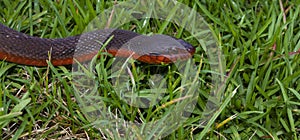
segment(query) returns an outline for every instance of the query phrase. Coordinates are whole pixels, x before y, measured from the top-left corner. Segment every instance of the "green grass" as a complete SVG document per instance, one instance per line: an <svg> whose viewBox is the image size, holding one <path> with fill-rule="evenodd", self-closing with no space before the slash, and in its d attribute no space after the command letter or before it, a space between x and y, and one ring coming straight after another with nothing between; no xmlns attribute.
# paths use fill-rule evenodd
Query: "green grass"
<svg viewBox="0 0 300 140"><path fill-rule="evenodd" d="M163 33L181 38L193 44L198 49L193 58L195 71L199 72L197 76L192 78L184 77L189 74L188 67L184 68L183 75L178 74L174 65L155 66L139 63L132 63L132 80L130 84L136 88L132 93L138 92L146 98L151 99L146 88L145 79L149 79L153 72L166 74L165 82L168 87L159 87L157 91L166 90L165 96L161 96L159 103L149 108L140 108L132 106L120 99L113 82L116 73L111 71L114 59L107 55L101 55L100 59L95 60L95 69L87 68L83 73L96 82L98 88L90 96L95 99L94 104L82 107L78 104L89 99L78 97L74 85L78 86L74 75L82 73L72 73L72 68L63 66L33 67L15 64L3 61L0 62L0 134L3 139L41 139L45 138L56 139L76 138L91 139L150 139L154 137L154 132L162 126L172 126L172 123L158 122L153 129L143 125L144 131L133 127L128 130L124 129L121 135L119 130L98 129L92 126L96 124L104 125L107 121L89 121L95 119L85 115L88 111L95 113L95 109L106 108L109 115L118 117L131 122L153 122L157 120L168 120L172 121L179 118L167 116L179 110L186 109L181 106L172 106L181 100L185 101L185 97L180 94L180 90L196 90L198 96L195 107L189 112L193 112L185 120L181 126L162 139L300 139L300 122L299 118L300 114L300 65L300 34L299 1L282 1L283 10L280 6L280 1L208 1L202 0L196 1L180 0L185 4L200 13L209 25L226 62L219 72L212 68L211 61L205 53L204 43L196 41L197 30L191 33L172 23L165 21L152 19L131 21L120 28L134 31L143 34ZM58 38L70 36L82 33L90 22L104 10L112 6L115 2L67 0L51 1L24 1L18 2L3 0L0 3L0 22L14 29L28 34L45 38ZM225 73L224 81L220 86L212 82L213 75L221 75ZM115 22L122 22L125 16L116 16L116 21L109 24L113 27ZM207 100L210 100L212 110L202 112L206 108ZM214 99L222 98L221 104L213 104ZM212 91L217 91L213 99L208 99ZM192 21L193 19L187 16L182 21ZM170 11L167 17L171 17L177 14ZM198 27L201 23L194 23L193 27ZM203 119L204 114L209 116ZM118 122L122 126L123 122ZM164 3L160 3L163 7Z"/></svg>

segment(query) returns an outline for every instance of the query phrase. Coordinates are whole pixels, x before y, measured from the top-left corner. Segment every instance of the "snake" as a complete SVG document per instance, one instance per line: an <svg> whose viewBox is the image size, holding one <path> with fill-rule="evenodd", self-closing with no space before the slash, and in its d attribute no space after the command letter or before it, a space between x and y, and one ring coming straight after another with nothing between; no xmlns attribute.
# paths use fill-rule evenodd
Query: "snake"
<svg viewBox="0 0 300 140"><path fill-rule="evenodd" d="M22 65L37 66L48 66L47 60L51 62L53 66L69 65L73 64L75 59L79 62L90 61L95 55L99 54L99 51L108 53L116 57L132 58L142 62L152 64L169 63L173 63L180 60L190 59L195 52L195 48L189 43L181 39L166 35L153 35L151 36L139 34L133 31L118 29L101 29L83 33L78 35L62 38L44 38L33 36L31 36L8 27L0 23L0 60L6 61Z"/></svg>

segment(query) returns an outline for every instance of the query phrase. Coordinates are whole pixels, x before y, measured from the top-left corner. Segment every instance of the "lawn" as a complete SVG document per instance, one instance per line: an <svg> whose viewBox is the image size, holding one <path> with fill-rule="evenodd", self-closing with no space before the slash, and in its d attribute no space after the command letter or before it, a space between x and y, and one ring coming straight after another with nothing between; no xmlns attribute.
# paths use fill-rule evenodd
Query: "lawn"
<svg viewBox="0 0 300 140"><path fill-rule="evenodd" d="M89 0L85 1L73 0L17 1L1 0L0 5L0 23L21 32L34 36L45 38L62 38L76 35L96 29L115 28L133 31L137 33L146 35L163 34L183 39L193 45L197 50L191 59L173 64L148 64L130 59L120 59L104 53L100 53L88 64L76 64L65 66L54 66L49 62L47 67L40 67L20 65L0 60L0 134L3 139L154 139L292 139L296 140L300 139L300 109L300 6L298 1L248 1L244 0L234 1L179 0L181 4L166 0L137 0L119 1ZM112 8L113 4L119 7ZM118 72L123 69L125 73Z"/></svg>

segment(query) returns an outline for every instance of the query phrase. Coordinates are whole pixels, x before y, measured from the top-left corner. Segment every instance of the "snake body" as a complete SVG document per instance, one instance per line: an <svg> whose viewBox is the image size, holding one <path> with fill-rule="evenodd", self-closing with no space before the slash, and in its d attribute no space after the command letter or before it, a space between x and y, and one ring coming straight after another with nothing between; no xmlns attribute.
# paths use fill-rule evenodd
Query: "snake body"
<svg viewBox="0 0 300 140"><path fill-rule="evenodd" d="M50 60L52 64L56 66L63 65L68 65L72 64L74 59L78 60L80 62L90 60L97 54L104 43L111 37L112 38L103 50L115 56L126 57L132 57L140 61L153 64L163 63L170 63L178 60L179 59L186 59L191 57L195 51L194 47L188 43L180 39L176 39L165 35L159 35L149 36L141 35L131 31L116 29L106 29L89 32L74 36L64 38L50 39L35 37L19 32L0 24L0 59L3 60L19 64L37 66L46 66L48 65L46 60Z"/></svg>

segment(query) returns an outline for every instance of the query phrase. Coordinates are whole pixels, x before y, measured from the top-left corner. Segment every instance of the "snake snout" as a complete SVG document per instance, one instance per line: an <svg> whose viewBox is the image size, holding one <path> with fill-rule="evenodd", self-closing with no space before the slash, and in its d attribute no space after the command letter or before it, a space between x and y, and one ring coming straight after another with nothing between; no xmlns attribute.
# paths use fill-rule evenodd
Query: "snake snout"
<svg viewBox="0 0 300 140"><path fill-rule="evenodd" d="M195 52L195 48L189 43L181 39L176 40L187 50L185 51L188 51L192 56Z"/></svg>

